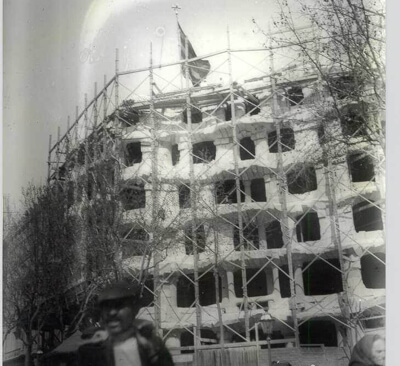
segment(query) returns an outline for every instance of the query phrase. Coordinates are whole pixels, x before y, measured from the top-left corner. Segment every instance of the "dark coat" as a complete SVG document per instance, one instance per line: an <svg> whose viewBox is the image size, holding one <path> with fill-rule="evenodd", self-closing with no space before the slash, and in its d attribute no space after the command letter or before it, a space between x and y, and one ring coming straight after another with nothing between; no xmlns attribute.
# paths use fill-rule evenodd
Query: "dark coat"
<svg viewBox="0 0 400 366"><path fill-rule="evenodd" d="M145 338L152 346L152 348L157 352L151 356L146 348L138 341L138 348L142 366L174 366L172 357L162 341L159 337L155 335L152 323L144 320L135 320L132 330L132 337L139 335ZM93 342L89 342L81 346L78 351L78 366L115 366L114 361L113 346L109 338L98 341L95 336Z"/></svg>

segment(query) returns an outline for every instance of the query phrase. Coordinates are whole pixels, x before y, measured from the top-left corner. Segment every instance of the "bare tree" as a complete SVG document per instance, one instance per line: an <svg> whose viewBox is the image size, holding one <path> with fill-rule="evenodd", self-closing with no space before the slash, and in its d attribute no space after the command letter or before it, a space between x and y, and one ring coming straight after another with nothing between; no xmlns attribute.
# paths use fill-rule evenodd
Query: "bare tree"
<svg viewBox="0 0 400 366"><path fill-rule="evenodd" d="M3 274L4 298L4 325L9 332L14 331L19 334L26 347L25 365L30 365L33 345L41 343L41 331L51 328L62 333L64 328L65 310L66 310L64 293L70 279L74 257L74 234L73 230L74 218L70 216L66 207L65 195L62 191L50 186L38 187L31 185L24 193L25 213L13 226L4 240L4 270Z"/></svg>

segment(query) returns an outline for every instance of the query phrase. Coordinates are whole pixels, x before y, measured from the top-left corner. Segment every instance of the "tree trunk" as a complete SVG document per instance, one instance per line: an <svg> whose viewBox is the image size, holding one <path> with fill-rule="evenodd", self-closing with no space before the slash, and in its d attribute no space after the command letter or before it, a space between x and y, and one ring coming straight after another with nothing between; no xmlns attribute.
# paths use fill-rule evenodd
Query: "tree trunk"
<svg viewBox="0 0 400 366"><path fill-rule="evenodd" d="M25 351L25 355L24 366L32 366L32 356L31 358L32 350L32 343L33 343L30 339L28 343L26 346Z"/></svg>

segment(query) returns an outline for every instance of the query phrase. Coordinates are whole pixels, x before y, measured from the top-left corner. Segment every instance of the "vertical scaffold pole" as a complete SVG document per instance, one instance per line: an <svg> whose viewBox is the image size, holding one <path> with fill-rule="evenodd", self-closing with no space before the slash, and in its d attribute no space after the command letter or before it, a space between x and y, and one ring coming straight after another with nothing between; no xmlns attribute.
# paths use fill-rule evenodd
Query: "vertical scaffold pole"
<svg viewBox="0 0 400 366"><path fill-rule="evenodd" d="M87 100L87 94L84 94L84 128L84 140L83 144L84 148L84 167L85 171L83 183L83 199L86 205L88 204L89 198L88 194L90 194L89 189L89 168L88 145L88 131ZM90 257L89 236L88 230L89 226L90 218L89 210L83 210L84 220L84 224L82 228L82 236L83 246L85 250L86 270L86 276L89 278L93 277L90 271L90 264L92 264L92 261Z"/></svg>
<svg viewBox="0 0 400 366"><path fill-rule="evenodd" d="M117 132L115 138L114 136L113 145L117 162L114 167L114 183L113 187L114 195L116 197L120 186L121 169L122 165L121 163L122 157L121 158L122 152L122 130L120 125L119 114L119 50L117 47L115 50L115 98L115 103L114 107L115 111L115 118L113 126ZM115 278L119 279L120 274L117 268L115 270Z"/></svg>
<svg viewBox="0 0 400 366"><path fill-rule="evenodd" d="M105 158L106 154L107 141L106 136L106 132L107 126L106 127L107 108L108 99L107 94L107 89L106 87L107 83L107 79L106 75L104 75L104 79L103 98L103 122L102 139L103 149L102 158Z"/></svg>
<svg viewBox="0 0 400 366"><path fill-rule="evenodd" d="M70 144L71 144L71 140L70 123L70 115L68 115L67 120L67 132L68 130L66 137L67 141L66 148L66 160L69 159L69 155L71 147Z"/></svg>
<svg viewBox="0 0 400 366"><path fill-rule="evenodd" d="M118 108L119 102L119 52L118 47L115 51L116 56L115 61L115 85L115 106L117 122L119 122L119 112Z"/></svg>
<svg viewBox="0 0 400 366"><path fill-rule="evenodd" d="M188 133L188 140L190 156L190 173L189 171L190 179L191 223L191 237L193 245L194 275L195 304L196 318L196 326L194 329L194 346L195 350L194 357L194 365L198 365L198 354L197 349L200 342L201 334L201 309L199 299L199 286L198 279L199 281L198 264L198 242L196 233L197 225L197 184L194 175L193 150L192 133L192 123L191 106L189 77L189 66L188 62L189 56L189 51L188 40L186 36L185 41L185 66L186 90L186 106Z"/></svg>
<svg viewBox="0 0 400 366"><path fill-rule="evenodd" d="M346 277L344 259L340 231L339 216L337 210L337 202L336 191L334 185L334 177L332 163L332 159L329 153L329 147L322 143L323 158L326 181L326 190L328 198L329 206L330 225L331 233L334 245L338 253L343 290L342 300L340 303L342 314L345 319L345 323L351 327L351 308L348 293L348 286ZM352 351L353 345L353 336L351 330L346 329L346 335L344 340L348 349ZM320 73L318 73L318 81L317 85L318 91L318 96L322 98L322 81ZM318 63L319 60L319 54L317 51L315 57Z"/></svg>
<svg viewBox="0 0 400 366"><path fill-rule="evenodd" d="M158 218L159 207L158 196L159 185L158 176L158 153L157 148L158 144L156 130L156 121L154 115L154 97L153 88L154 84L153 63L152 43L150 43L150 65L149 69L150 95L150 113L151 135L151 145L152 159L151 164L152 202L152 228L150 234L151 247L153 251L154 270L153 275L154 284L155 324L157 334L161 336L162 327L161 326L161 300L160 296L161 292L161 285L159 271L159 267L160 257L158 252L159 236L156 229L159 227Z"/></svg>
<svg viewBox="0 0 400 366"><path fill-rule="evenodd" d="M50 183L51 175L51 161L52 153L51 155L52 141L52 136L50 133L49 138L49 145L48 162L48 176L47 181L48 185Z"/></svg>
<svg viewBox="0 0 400 366"><path fill-rule="evenodd" d="M291 292L290 303L295 339L296 348L300 346L298 327L296 295L296 287L293 269L292 248L292 239L289 231L288 222L287 195L286 197L288 191L286 175L284 171L281 140L281 130L280 121L277 117L277 101L276 86L274 66L274 57L272 49L271 39L269 40L270 46L269 56L270 60L271 88L273 98L272 105L272 109L273 119L275 123L277 140L276 142L278 147L277 162L279 178L279 197L282 210L283 242L286 248L287 256L290 285L290 294Z"/></svg>
<svg viewBox="0 0 400 366"><path fill-rule="evenodd" d="M228 50L229 80L230 86L231 121L232 132L233 136L233 150L235 174L236 193L237 201L237 212L239 232L239 240L241 259L242 287L243 285L243 302L245 321L245 335L247 340L250 341L249 318L248 293L247 288L247 280L245 256L243 234L243 228L242 205L241 199L240 176L238 160L239 154L239 147L237 125L234 100L234 93L232 71L232 64L230 44L230 40L229 29L227 30Z"/></svg>
<svg viewBox="0 0 400 366"><path fill-rule="evenodd" d="M98 114L98 109L97 88L97 82L95 82L94 85L94 94L93 115L93 139L94 147L93 145L94 162L96 162L98 158L98 143L97 136L98 130L97 132Z"/></svg>
<svg viewBox="0 0 400 366"><path fill-rule="evenodd" d="M79 132L79 123L78 119L79 115L79 108L77 105L75 108L75 133L74 142L76 146L78 146L78 142L79 138L78 134Z"/></svg>
<svg viewBox="0 0 400 366"><path fill-rule="evenodd" d="M57 131L57 135L56 154L56 179L57 189L59 189L60 179L60 150L61 140L60 142L61 131L60 126L58 126Z"/></svg>

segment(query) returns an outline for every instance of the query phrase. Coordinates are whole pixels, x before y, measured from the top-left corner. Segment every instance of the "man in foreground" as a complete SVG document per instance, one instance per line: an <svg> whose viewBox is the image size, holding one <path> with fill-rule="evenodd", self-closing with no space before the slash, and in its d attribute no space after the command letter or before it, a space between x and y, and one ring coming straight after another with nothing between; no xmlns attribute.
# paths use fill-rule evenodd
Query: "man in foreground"
<svg viewBox="0 0 400 366"><path fill-rule="evenodd" d="M78 362L79 366L173 366L172 358L170 354L159 337L154 334L153 325L148 321L136 319L135 318L140 308L139 300L139 287L125 282L120 282L107 286L99 296L98 303L100 307L102 321L107 332L99 331L94 334L92 338L93 341L85 344L80 347L78 353Z"/></svg>

